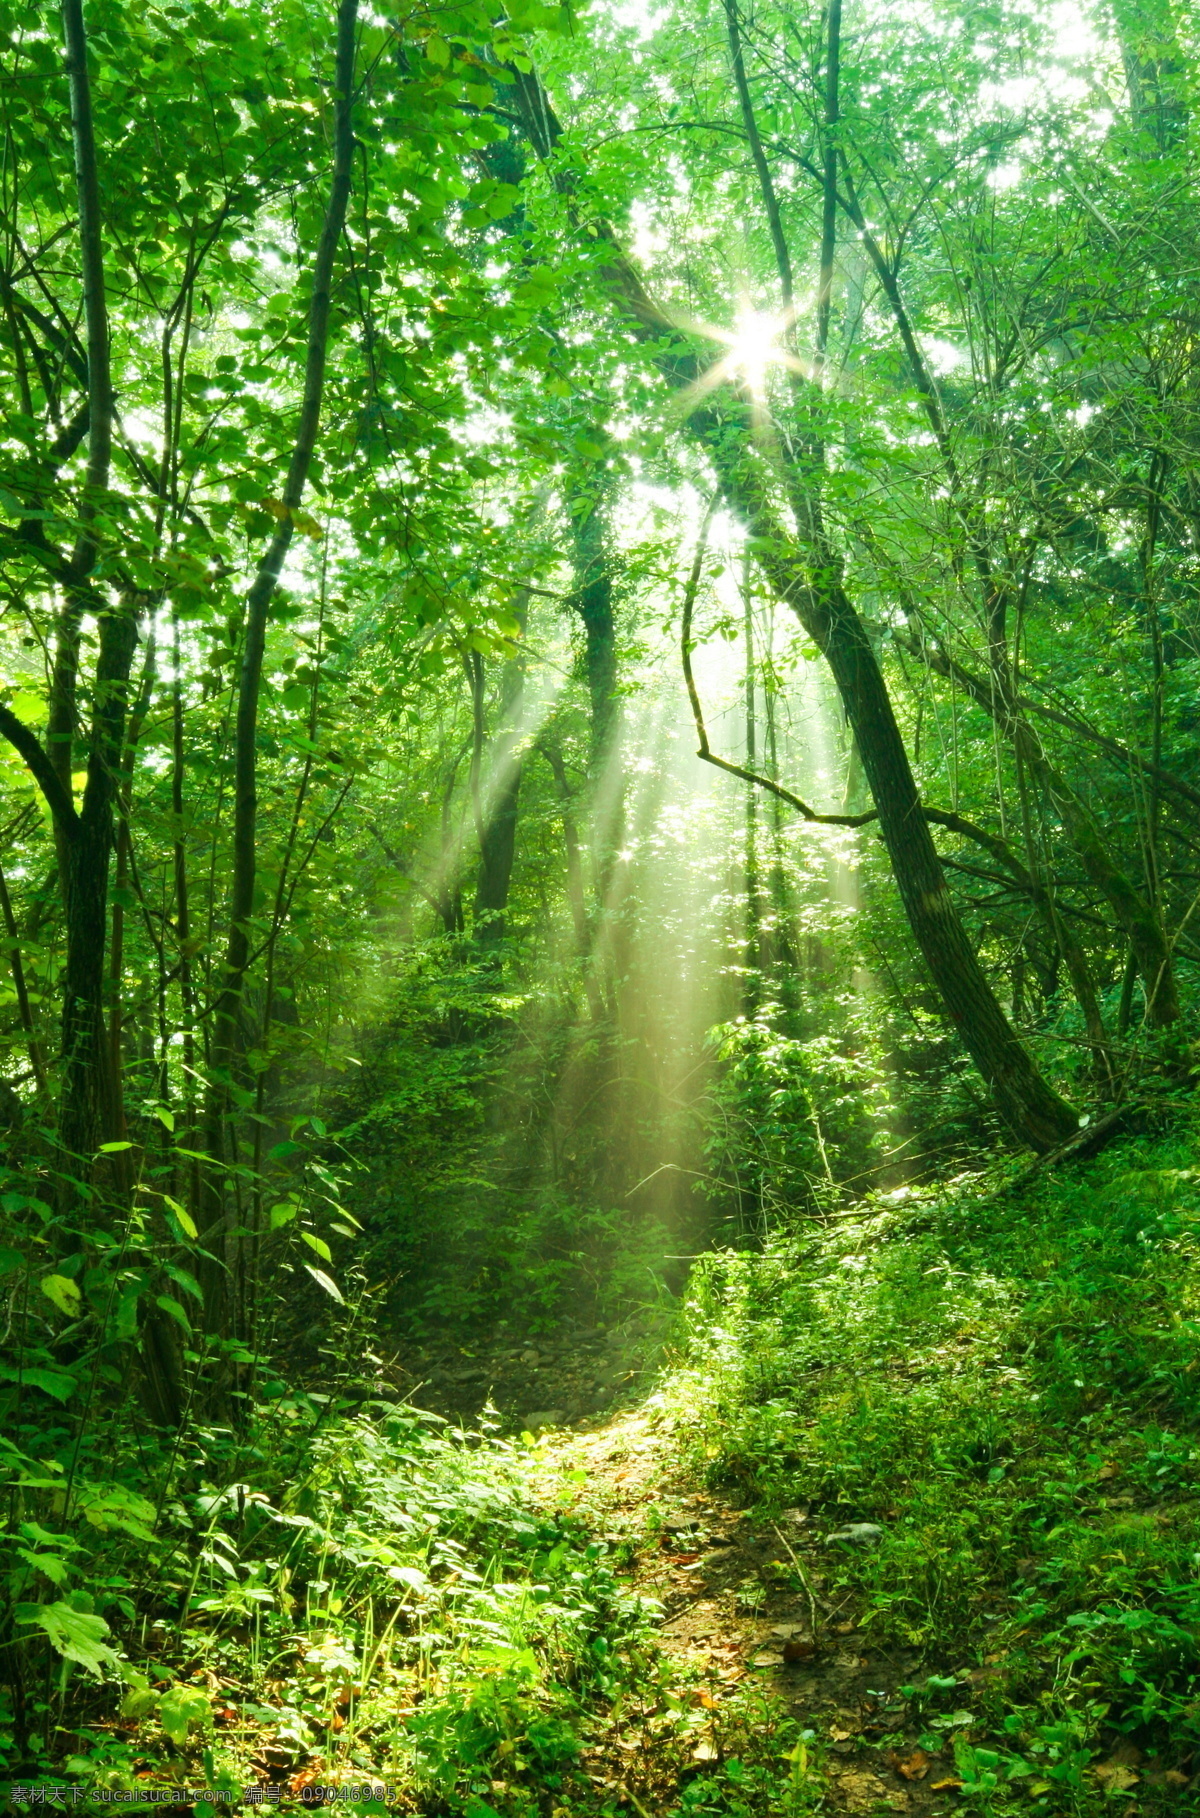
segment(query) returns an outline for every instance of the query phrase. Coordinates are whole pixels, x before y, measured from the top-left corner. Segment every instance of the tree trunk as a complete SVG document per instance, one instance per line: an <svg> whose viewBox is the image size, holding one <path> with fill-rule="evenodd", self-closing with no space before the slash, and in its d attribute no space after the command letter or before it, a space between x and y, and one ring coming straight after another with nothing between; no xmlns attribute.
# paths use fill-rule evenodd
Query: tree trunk
<svg viewBox="0 0 1200 1818"><path fill-rule="evenodd" d="M66 960L63 989L63 1073L59 1117L59 1139L67 1157L86 1167L99 1144L121 1126L115 1102L120 1083L112 1078L103 1016L109 868L114 839L114 808L123 742L127 686L137 639L133 608L125 603L101 619L100 646L95 675L95 706L87 778L81 810L67 843Z"/></svg>
<svg viewBox="0 0 1200 1818"><path fill-rule="evenodd" d="M991 1091L997 1110L1015 1134L1040 1153L1056 1147L1079 1127L1076 1113L1043 1079L1009 1023L985 975L952 900L924 813L883 676L866 632L839 584L828 580L817 595L804 564L772 554L760 558L770 578L828 660L853 730L907 919L952 1023ZM748 513L752 535L763 534Z"/></svg>
<svg viewBox="0 0 1200 1818"><path fill-rule="evenodd" d="M225 1121L237 1049L240 1005L251 954L251 928L257 873L257 742L259 697L269 610L293 535L316 446L323 392L336 255L344 227L351 185L354 149L352 110L358 0L341 0L337 16L334 147L331 189L313 269L304 382L295 442L282 495L282 516L249 590L239 677L235 737L235 795L229 927L222 978L214 1010L210 1068L212 1076L205 1107L205 1148L213 1164L207 1184L205 1246L217 1260L203 1264L206 1328L213 1337L226 1331L230 1256L223 1255L227 1238L223 1181L226 1141Z"/></svg>
<svg viewBox="0 0 1200 1818"><path fill-rule="evenodd" d="M612 578L609 549L612 479L602 458L598 458L570 500L575 607L583 626L585 638L584 667L590 706L590 769L595 787L604 774L615 729L617 710L617 668ZM595 439L602 444L607 441L604 430L595 430Z"/></svg>
<svg viewBox="0 0 1200 1818"><path fill-rule="evenodd" d="M582 958L588 953L589 935L578 831L571 805L573 795L561 749L551 737L543 735L536 744L552 771L560 798L560 816L563 832L566 869L567 894L577 955Z"/></svg>
<svg viewBox="0 0 1200 1818"><path fill-rule="evenodd" d="M742 997L744 1014L752 1019L762 998L763 947L758 844L758 788L749 785L746 792L744 838L744 897L746 922L745 973ZM748 549L744 558L741 585L743 610L744 665L745 764L751 771L757 767L757 724L756 705L757 687L751 566Z"/></svg>
<svg viewBox="0 0 1200 1818"><path fill-rule="evenodd" d="M1159 153L1165 153L1180 144L1187 130L1189 113L1186 96L1187 62L1181 53L1169 0L1114 0L1113 11L1124 64L1133 127L1150 134Z"/></svg>
<svg viewBox="0 0 1200 1818"><path fill-rule="evenodd" d="M505 767L505 774L496 786L488 807L482 838L474 908L475 925L478 936L485 944L493 944L503 938L515 850L522 771L522 761L510 757Z"/></svg>

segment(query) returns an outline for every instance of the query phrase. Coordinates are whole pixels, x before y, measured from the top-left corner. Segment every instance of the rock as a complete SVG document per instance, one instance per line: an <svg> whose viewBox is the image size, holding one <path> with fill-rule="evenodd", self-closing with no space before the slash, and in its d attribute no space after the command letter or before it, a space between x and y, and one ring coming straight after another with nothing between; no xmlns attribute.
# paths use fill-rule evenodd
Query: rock
<svg viewBox="0 0 1200 1818"><path fill-rule="evenodd" d="M782 1651L782 1657L785 1664L792 1665L812 1659L817 1651L815 1640L805 1637L796 1637L785 1641Z"/></svg>
<svg viewBox="0 0 1200 1818"><path fill-rule="evenodd" d="M522 1430L535 1433L540 1430L557 1427L563 1423L564 1411L557 1409L532 1412L522 1417Z"/></svg>
<svg viewBox="0 0 1200 1818"><path fill-rule="evenodd" d="M868 1547L876 1545L883 1538L884 1530L877 1524L862 1522L851 1524L826 1536L826 1543L843 1542L859 1546Z"/></svg>

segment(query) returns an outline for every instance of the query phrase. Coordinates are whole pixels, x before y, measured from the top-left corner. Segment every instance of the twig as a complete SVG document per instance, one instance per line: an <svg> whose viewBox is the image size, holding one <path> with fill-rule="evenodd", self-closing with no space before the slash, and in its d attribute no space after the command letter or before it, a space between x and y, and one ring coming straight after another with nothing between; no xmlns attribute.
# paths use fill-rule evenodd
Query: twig
<svg viewBox="0 0 1200 1818"><path fill-rule="evenodd" d="M799 1576L808 1601L814 1642L817 1636L819 1626L818 1601L813 1591L800 1559L777 1524L772 1523L774 1530L790 1557Z"/></svg>

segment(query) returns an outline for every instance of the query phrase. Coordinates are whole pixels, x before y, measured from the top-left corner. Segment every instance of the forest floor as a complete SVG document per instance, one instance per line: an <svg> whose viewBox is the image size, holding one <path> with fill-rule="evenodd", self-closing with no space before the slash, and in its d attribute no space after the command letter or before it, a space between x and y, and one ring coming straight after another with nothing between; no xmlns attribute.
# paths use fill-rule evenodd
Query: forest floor
<svg viewBox="0 0 1200 1818"><path fill-rule="evenodd" d="M1190 1131L1113 1147L1096 1161L1013 1182L971 1175L940 1189L882 1195L756 1255L728 1252L700 1263L673 1322L649 1310L606 1332L572 1325L516 1346L501 1335L406 1356L401 1392L445 1415L521 1435L532 1448L523 1493L532 1506L568 1512L634 1594L651 1601L657 1664L580 1716L581 1765L591 1781L596 1805L561 1804L551 1812L748 1813L1116 1812L1122 1818L1187 1809L1200 1795L1200 1176Z"/></svg>
<svg viewBox="0 0 1200 1818"><path fill-rule="evenodd" d="M117 1795L208 1818L229 1807L185 1788L221 1788L245 1812L271 1795L289 1811L335 1796L347 1818L398 1811L447 1818L928 1818L945 1809L990 1818L1171 1818L1200 1804L1200 1142L1184 1129L1111 1149L1094 1162L1015 1184L1001 1173L878 1197L751 1251L717 1251L699 1260L675 1309L645 1308L607 1329L570 1319L517 1341L502 1324L349 1349L337 1394L329 1371L263 1402L245 1436L198 1433L184 1486L151 1534L129 1494L106 1515L105 1620L72 1605L82 1637L110 1634L123 1651L33 1700L22 1774L43 1798L105 1810Z"/></svg>
<svg viewBox="0 0 1200 1818"><path fill-rule="evenodd" d="M951 1809L960 1783L951 1752L921 1747L920 1724L906 1727L900 1687L920 1666L917 1651L873 1646L860 1632L853 1593L823 1594L830 1554L871 1544L877 1530L834 1540L806 1507L794 1507L766 1526L724 1491L701 1488L694 1462L684 1458L669 1424L644 1407L656 1376L663 1315L644 1312L605 1331L572 1323L517 1347L506 1341L410 1349L401 1373L414 1400L446 1418L472 1422L489 1407L509 1426L523 1428L540 1441L529 1496L550 1511L561 1506L566 1483L572 1514L624 1563L628 1585L662 1612L655 1625L666 1681L689 1709L680 1751L680 1726L656 1727L642 1721L662 1695L661 1681L646 1702L630 1701L590 1738L582 1760L597 1791L644 1815L679 1809L680 1783L741 1762L749 1741L759 1774L778 1778L782 1810L861 1814L900 1812L918 1815ZM964 1698L987 1672L964 1666L959 1676Z"/></svg>
<svg viewBox="0 0 1200 1818"><path fill-rule="evenodd" d="M806 1736L806 1774L825 1811L858 1815L883 1810L920 1814L947 1808L949 1792L961 1786L951 1757L924 1752L896 1714L898 1688L918 1665L915 1652L877 1649L861 1637L852 1596L831 1604L822 1593L830 1544L803 1507L784 1512L784 1523L764 1526L720 1491L697 1489L695 1472L683 1466L668 1432L644 1411L618 1411L592 1431L555 1435L545 1450L545 1485L550 1493L564 1473L588 1473L580 1510L611 1545L632 1555L631 1576L639 1593L662 1606L657 1638L678 1685L689 1689L698 1721L690 1733L695 1772L737 1756L746 1713L731 1707L749 1680L760 1698L786 1737L787 1719ZM676 1750L656 1765L653 1733L619 1721L597 1751L618 1790L624 1788L649 1810L666 1810L678 1796ZM788 1781L792 1765L784 1748L775 1761L780 1786Z"/></svg>

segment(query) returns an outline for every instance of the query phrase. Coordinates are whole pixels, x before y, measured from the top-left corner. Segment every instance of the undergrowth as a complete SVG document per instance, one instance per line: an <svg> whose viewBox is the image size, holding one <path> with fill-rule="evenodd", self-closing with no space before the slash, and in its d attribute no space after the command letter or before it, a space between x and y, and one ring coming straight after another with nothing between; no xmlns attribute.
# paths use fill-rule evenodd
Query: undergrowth
<svg viewBox="0 0 1200 1818"><path fill-rule="evenodd" d="M530 1513L522 1451L484 1434L468 1438L408 1409L333 1419L312 1397L292 1394L261 1412L258 1434L236 1446L223 1434L193 1435L194 1454L161 1512L132 1489L80 1514L93 1545L54 1530L56 1475L29 1459L21 1475L24 1518L8 1531L7 1583L26 1642L19 1734L4 1737L22 1785L71 1790L67 1802L107 1804L122 1789L147 1801L185 1787L221 1790L240 1807L246 1786L269 1782L302 1799L307 1786L341 1790L347 1812L394 1808L472 1814L528 1812L573 1769L583 1717L644 1667L648 1615L567 1507L578 1487L567 1485L560 1511ZM86 1562L87 1590L72 1588L78 1562Z"/></svg>
<svg viewBox="0 0 1200 1818"><path fill-rule="evenodd" d="M828 1605L850 1602L875 1645L920 1651L925 1676L907 1689L909 1719L954 1736L961 1795L986 1811L1029 1802L1048 1812L1088 1812L1131 1785L1167 1799L1195 1773L1200 1740L1200 1173L1190 1139L1139 1140L1012 1192L974 1176L937 1192L900 1191L868 1202L813 1233L775 1239L763 1251L706 1258L693 1275L679 1360L660 1402L712 1482L733 1486L766 1521L799 1504L812 1533L866 1527L857 1541L827 1541L823 1593Z"/></svg>

